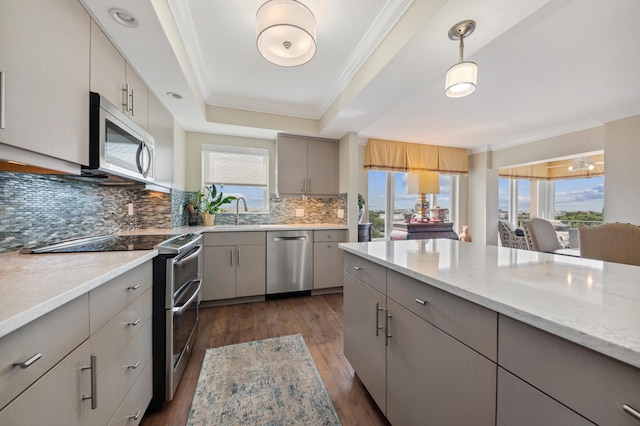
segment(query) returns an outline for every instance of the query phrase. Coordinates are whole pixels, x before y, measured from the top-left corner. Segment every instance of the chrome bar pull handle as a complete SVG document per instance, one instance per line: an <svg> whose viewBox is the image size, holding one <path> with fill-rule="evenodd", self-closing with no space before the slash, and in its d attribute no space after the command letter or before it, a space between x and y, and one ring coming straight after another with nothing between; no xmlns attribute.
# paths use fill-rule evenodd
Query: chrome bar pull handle
<svg viewBox="0 0 640 426"><path fill-rule="evenodd" d="M135 89L131 88L129 96L130 100L130 111L132 116L134 116L134 90Z"/></svg>
<svg viewBox="0 0 640 426"><path fill-rule="evenodd" d="M141 414L141 410L138 410L136 413L136 414L128 416L127 418L135 420L138 420Z"/></svg>
<svg viewBox="0 0 640 426"><path fill-rule="evenodd" d="M376 325L376 329L375 333L376 337L379 336L379 330L383 330L383 326L379 325L379 312L384 310L384 308L380 307L380 306L379 302L376 302L376 308L375 317L376 315L375 321Z"/></svg>
<svg viewBox="0 0 640 426"><path fill-rule="evenodd" d="M240 248L238 247L236 251L236 262L239 267L240 264Z"/></svg>
<svg viewBox="0 0 640 426"><path fill-rule="evenodd" d="M83 395L82 398L83 401L91 398L91 409L97 409L97 354L95 353L91 355L90 366L81 367L81 370L85 370L90 369L91 371L91 395Z"/></svg>
<svg viewBox="0 0 640 426"><path fill-rule="evenodd" d="M627 404L624 404L622 407L624 412L625 412L630 415L630 416L636 420L640 421L640 412L635 409Z"/></svg>
<svg viewBox="0 0 640 426"><path fill-rule="evenodd" d="M230 263L232 267L234 264L234 260L233 249L231 249L230 252Z"/></svg>
<svg viewBox="0 0 640 426"><path fill-rule="evenodd" d="M5 104L6 94L6 78L4 72L0 71L0 129L5 129L5 113L6 107L5 109L6 102Z"/></svg>
<svg viewBox="0 0 640 426"><path fill-rule="evenodd" d="M140 288L141 286L141 284L135 284L137 285L127 287L127 290L134 291Z"/></svg>
<svg viewBox="0 0 640 426"><path fill-rule="evenodd" d="M362 269L362 267L354 266L354 270L359 271L363 270Z"/></svg>
<svg viewBox="0 0 640 426"><path fill-rule="evenodd" d="M42 357L42 353L36 353L36 354L27 359L28 360L15 362L13 364L14 367L18 366L22 369L25 369L29 367L37 361Z"/></svg>
<svg viewBox="0 0 640 426"><path fill-rule="evenodd" d="M139 367L140 363L140 361L138 361L134 364L133 364L126 366L130 369L137 369Z"/></svg>
<svg viewBox="0 0 640 426"><path fill-rule="evenodd" d="M136 326L140 323L141 319L139 318L136 319L136 320L132 322L128 322L127 325L132 326Z"/></svg>
<svg viewBox="0 0 640 426"><path fill-rule="evenodd" d="M311 190L311 179L308 179L308 185L307 192L309 192L310 194Z"/></svg>
<svg viewBox="0 0 640 426"><path fill-rule="evenodd" d="M416 298L415 301L420 304L424 306L425 305L428 303L424 300L423 300Z"/></svg>
<svg viewBox="0 0 640 426"><path fill-rule="evenodd" d="M388 346L388 341L392 336L389 332L389 319L393 317L392 316L387 309L386 311L385 320L385 346Z"/></svg>
<svg viewBox="0 0 640 426"><path fill-rule="evenodd" d="M125 111L128 112L130 111L129 95L130 91L130 84L129 86L128 82L122 90L124 94L124 103L121 105L123 106Z"/></svg>

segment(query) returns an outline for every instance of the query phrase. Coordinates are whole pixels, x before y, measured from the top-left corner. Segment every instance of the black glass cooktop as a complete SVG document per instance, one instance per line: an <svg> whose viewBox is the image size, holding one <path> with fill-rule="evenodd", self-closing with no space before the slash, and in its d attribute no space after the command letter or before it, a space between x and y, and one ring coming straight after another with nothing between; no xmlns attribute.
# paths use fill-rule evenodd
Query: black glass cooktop
<svg viewBox="0 0 640 426"><path fill-rule="evenodd" d="M57 243L42 246L23 249L22 253L36 254L43 253L65 253L88 252L119 251L150 250L155 246L178 235L164 234L161 235L110 235L69 240Z"/></svg>

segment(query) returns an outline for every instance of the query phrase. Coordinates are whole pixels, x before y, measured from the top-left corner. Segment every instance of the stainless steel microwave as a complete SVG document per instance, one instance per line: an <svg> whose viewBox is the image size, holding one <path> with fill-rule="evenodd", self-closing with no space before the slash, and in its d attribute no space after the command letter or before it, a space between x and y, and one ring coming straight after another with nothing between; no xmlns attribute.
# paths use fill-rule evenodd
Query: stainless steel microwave
<svg viewBox="0 0 640 426"><path fill-rule="evenodd" d="M107 101L104 97L94 92L90 92L90 105L89 166L82 169L83 175L96 175L100 173L112 174L142 182L154 183L155 174L155 153L153 137L149 134L115 106Z"/></svg>

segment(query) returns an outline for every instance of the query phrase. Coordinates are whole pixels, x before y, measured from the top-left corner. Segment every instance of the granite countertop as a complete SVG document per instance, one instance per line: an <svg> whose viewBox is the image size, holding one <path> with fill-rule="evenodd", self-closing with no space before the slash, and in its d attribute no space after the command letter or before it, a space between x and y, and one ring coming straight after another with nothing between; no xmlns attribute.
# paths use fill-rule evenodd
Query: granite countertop
<svg viewBox="0 0 640 426"><path fill-rule="evenodd" d="M0 254L0 337L4 336L24 325L55 309L117 276L157 256L157 250L145 250L143 251L132 251L60 254L20 254L16 251Z"/></svg>
<svg viewBox="0 0 640 426"><path fill-rule="evenodd" d="M338 246L349 252L515 319L636 367L640 368L640 267L558 255L443 239L360 243L343 243Z"/></svg>
<svg viewBox="0 0 640 426"><path fill-rule="evenodd" d="M17 251L0 253L0 338L7 334L95 288L109 280L157 256L157 250L88 253L21 254ZM331 224L285 224L283 225L230 225L208 226L186 226L169 229L158 228L130 231L121 234L125 235L182 234L189 233L253 231L312 229L314 230L347 229L346 226Z"/></svg>

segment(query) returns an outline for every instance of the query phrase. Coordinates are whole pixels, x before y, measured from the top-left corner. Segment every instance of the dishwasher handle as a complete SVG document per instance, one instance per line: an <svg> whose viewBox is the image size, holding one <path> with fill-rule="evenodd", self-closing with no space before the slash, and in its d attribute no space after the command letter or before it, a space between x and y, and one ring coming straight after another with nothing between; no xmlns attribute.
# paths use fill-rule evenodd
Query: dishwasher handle
<svg viewBox="0 0 640 426"><path fill-rule="evenodd" d="M273 237L273 241L297 241L295 240L302 241L307 240L307 237L305 236L292 236L290 237L284 236L282 237Z"/></svg>

